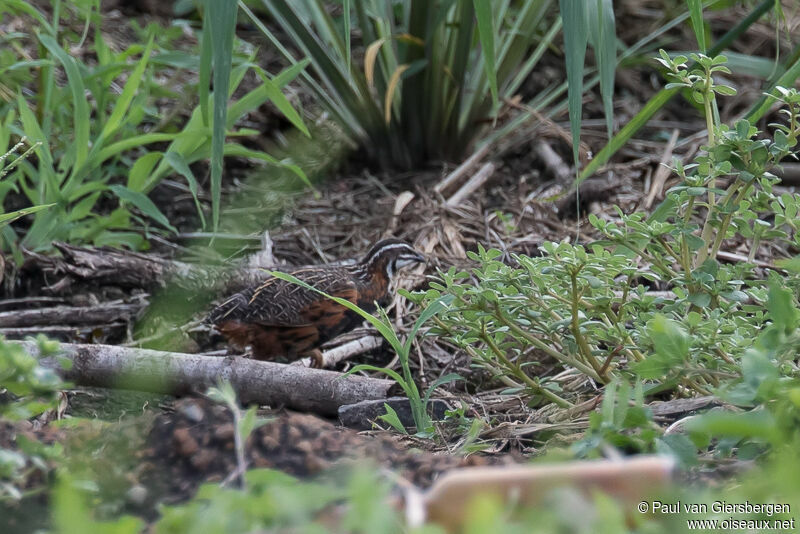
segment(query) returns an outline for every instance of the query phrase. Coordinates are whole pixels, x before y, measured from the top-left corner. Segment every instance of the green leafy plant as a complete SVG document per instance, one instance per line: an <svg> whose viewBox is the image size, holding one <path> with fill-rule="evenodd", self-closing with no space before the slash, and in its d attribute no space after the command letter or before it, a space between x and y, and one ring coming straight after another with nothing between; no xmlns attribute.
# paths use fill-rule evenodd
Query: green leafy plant
<svg viewBox="0 0 800 534"><path fill-rule="evenodd" d="M16 151L25 146L27 140L24 136L17 144L12 147L4 154L0 155L0 180L11 171L26 158L29 157L38 144L30 145L22 154L16 155ZM53 206L55 204L46 204L0 214L0 228L5 228L6 225L21 217L35 213ZM14 186L0 181L0 187L3 191L7 191ZM16 156L10 163L6 164L6 160L12 155ZM0 140L0 146L8 145ZM0 130L0 137L4 134Z"/></svg>
<svg viewBox="0 0 800 534"><path fill-rule="evenodd" d="M786 123L774 125L774 139L756 137L760 133L745 120L738 120L733 128L718 123L713 112L716 95L732 91L714 82L713 74L724 71L725 58L695 55L698 67L690 71L682 59L662 54L659 60L672 71L677 84L690 91L710 116L709 144L692 165L675 164L675 171L684 182L668 192L668 200L649 218L642 212L627 214L618 209L616 221L590 215L589 221L605 238L586 247L563 243L543 243L543 257L512 256L512 266L497 260L502 252L481 248L468 256L478 264L471 272L443 272L428 292L413 297L421 305L452 294L454 303L436 319L438 332L469 354L474 365L484 369L514 391L524 391L539 401L569 408L572 404L560 391L560 384L534 370L554 360L551 373L573 369L598 383L607 384L631 373L645 382L644 394L668 391L708 394L742 374L741 357L767 322L765 283L757 278L754 263L722 264L716 259L726 238L751 241L751 260L757 246L766 240L796 247L798 195L772 193L777 179L768 171L794 152L798 134L798 92L780 87L778 98L785 106ZM769 280L784 287L797 288L800 281L793 275L780 280L774 274ZM647 291L655 283L670 289L668 296ZM725 179L726 189L716 187Z"/></svg>
<svg viewBox="0 0 800 534"><path fill-rule="evenodd" d="M264 5L293 42L311 61L310 73L303 76L307 86L350 138L356 141L380 164L404 167L413 166L432 158L460 158L482 131L481 123L488 122L501 99L511 97L535 66L556 32L545 32L543 26L549 19L551 0L540 0L516 4L505 0L494 5L484 2L433 2L410 0L395 2L376 0L365 2L344 2L342 15L334 18L321 0L295 2L265 0ZM297 61L272 32L249 11L245 10L261 30L290 61ZM353 61L353 52L362 51L364 61ZM351 42L351 33L357 31L361 36L359 42Z"/></svg>
<svg viewBox="0 0 800 534"><path fill-rule="evenodd" d="M210 399L223 404L231 411L233 418L235 447L237 460L237 470L231 474L231 478L238 478L243 487L245 483L245 473L247 468L245 456L245 448L246 442L252 431L269 422L269 419L258 418L256 412L258 407L252 406L242 413L234 390L229 381L223 381L216 387L210 388L207 393Z"/></svg>
<svg viewBox="0 0 800 534"><path fill-rule="evenodd" d="M31 139L36 159L17 159L17 166L6 178L1 200L12 190L21 190L32 204L55 204L51 209L38 212L21 240L10 229L4 233L5 241L13 245L20 241L29 249L48 248L53 240L122 245L137 249L147 245L139 224L146 232L177 231L147 194L171 173L184 178L197 206L200 221L205 224L198 183L189 165L220 152L213 165L221 166L221 156L234 156L286 167L307 182L306 176L298 166L234 142L212 143L208 86L183 85L181 100L197 91L201 101L185 125L176 125L171 116L159 117L152 106L156 98L178 96L153 80L158 73L201 66L198 55L161 48L170 41L150 35L145 45L135 43L119 53L107 47L98 26L92 44L82 43L93 51L97 61L91 65L68 53L64 46L71 46L68 35L60 35L58 9L52 26L35 7L13 0L3 4L2 11L23 12L39 25L35 38L41 56L32 62L21 58L7 68L29 73L40 89L31 98L20 84L10 102L0 106L6 117L0 126L0 150L10 145L12 135ZM216 129L232 138L259 134L251 129L235 130L236 121L269 100L293 123L307 133L301 119L280 90L304 68L303 62L272 78L253 62L255 52L242 53L242 44L229 58L224 87L218 93L226 103L231 93L236 90L248 71L253 70L262 82L225 107L224 112L216 122ZM212 182L214 221L216 226L219 201L219 180ZM108 91L109 86L124 75L121 92ZM65 74L65 86L59 84L58 69ZM109 198L119 206L108 213ZM157 149L165 143L169 143L165 152ZM23 33L15 39L31 39Z"/></svg>
<svg viewBox="0 0 800 534"><path fill-rule="evenodd" d="M364 371L379 372L385 374L397 382L409 400L415 425L419 433L431 433L432 425L427 406L431 395L436 388L444 384L460 379L459 375L452 373L442 376L432 383L423 396L413 379L409 363L409 357L413 341L422 326L429 320L444 309L451 300L452 296L445 296L428 304L420 314L409 332L405 342L401 342L384 310L380 308L378 318L345 299L331 296L288 274L274 271L269 274L282 280L296 284L308 290L314 291L360 315L372 325L391 346L398 356L402 371L402 375L391 369L364 364L355 366L349 373ZM405 429L394 411L387 405L387 413L385 420L404 433Z"/></svg>
<svg viewBox="0 0 800 534"><path fill-rule="evenodd" d="M4 425L6 421L16 422L30 419L56 407L58 402L58 392L66 386L53 369L40 365L38 358L30 355L22 345L9 342L0 337L0 425ZM18 449L7 449L0 446L0 502L9 500L16 501L33 492L41 491L42 487L26 488L27 481L35 472L46 473L48 468L46 461L58 455L61 449L58 445L49 447L23 436L17 436ZM35 340L41 357L51 356L57 353L58 347L57 343L40 336Z"/></svg>

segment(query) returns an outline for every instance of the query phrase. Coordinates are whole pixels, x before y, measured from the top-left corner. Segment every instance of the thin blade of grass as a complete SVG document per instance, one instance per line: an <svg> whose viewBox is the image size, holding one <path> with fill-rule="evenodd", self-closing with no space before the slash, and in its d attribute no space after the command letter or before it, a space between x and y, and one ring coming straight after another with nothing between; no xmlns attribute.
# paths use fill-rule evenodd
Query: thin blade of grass
<svg viewBox="0 0 800 534"><path fill-rule="evenodd" d="M697 40L699 50L705 54L707 48L706 44L704 23L703 18L703 11L702 0L687 0L687 4L690 12L691 25Z"/></svg>
<svg viewBox="0 0 800 534"><path fill-rule="evenodd" d="M445 309L451 304L455 297L453 294L448 294L440 297L433 302L422 311L409 332L405 346L406 352L410 351L411 343L422 325L438 313Z"/></svg>
<svg viewBox="0 0 800 534"><path fill-rule="evenodd" d="M616 28L612 0L596 0L596 10L598 30L598 40L595 46L598 68L600 76L600 89L602 98L608 138L613 137L613 99L615 75L617 65L616 56Z"/></svg>
<svg viewBox="0 0 800 534"><path fill-rule="evenodd" d="M310 137L310 134L302 119L286 97L281 91L267 76L264 70L259 67L255 70L261 79L266 93L269 99L287 119L307 137Z"/></svg>
<svg viewBox="0 0 800 534"><path fill-rule="evenodd" d="M401 79L402 74L412 66L408 64L404 64L399 66L392 74L390 78L386 93L384 97L384 120L387 125L390 124L392 112L392 105L397 87Z"/></svg>
<svg viewBox="0 0 800 534"><path fill-rule="evenodd" d="M112 136L122 123L123 119L127 113L134 98L138 91L142 77L147 66L149 58L152 52L155 38L151 36L148 42L140 60L128 78L121 94L114 106L113 110L102 131L98 140L94 143L93 150L99 149L104 140Z"/></svg>
<svg viewBox="0 0 800 534"><path fill-rule="evenodd" d="M198 196L198 183L191 169L181 154L174 152L167 152L164 156L174 170L180 174L186 179L196 207L197 212L201 220L201 226L206 229L206 222Z"/></svg>
<svg viewBox="0 0 800 534"><path fill-rule="evenodd" d="M215 233L219 223L221 188L225 139L228 95L232 62L235 23L238 6L236 0L209 0L206 5L212 41L213 77L214 86L211 157L212 228Z"/></svg>
<svg viewBox="0 0 800 534"><path fill-rule="evenodd" d="M583 70L587 41L586 15L584 2L575 2L571 0L559 0L560 8L563 25L565 56L568 82L568 104L570 120L570 127L573 144L573 158L576 168L580 166L579 153L580 133L582 116Z"/></svg>
<svg viewBox="0 0 800 534"><path fill-rule="evenodd" d="M499 99L498 94L497 73L495 59L495 38L493 26L492 6L490 1L483 0L473 0L473 4L477 23L479 37L481 45L481 51L484 62L485 72L488 79L492 98L493 106L496 107Z"/></svg>
<svg viewBox="0 0 800 534"><path fill-rule="evenodd" d="M79 168L86 160L89 150L89 133L91 117L88 102L85 95L85 87L75 59L66 52L56 41L52 36L39 34L39 40L64 68L67 75L68 84L73 102L73 116L75 137L73 145L74 149L74 169Z"/></svg>
<svg viewBox="0 0 800 534"><path fill-rule="evenodd" d="M6 224L12 222L17 219L21 217L41 211L55 205L54 203L50 203L52 204L41 205L24 208L10 213L0 214L0 224Z"/></svg>
<svg viewBox="0 0 800 534"><path fill-rule="evenodd" d="M345 49L347 74L350 76L352 71L351 34L351 0L343 0L343 21L344 27Z"/></svg>
<svg viewBox="0 0 800 534"><path fill-rule="evenodd" d="M207 3L204 7L206 11L202 23L202 33L200 45L200 58L198 78L198 94L202 121L204 126L210 126L209 110L210 92L210 85L212 66L212 42L210 24L210 18L207 12L208 6Z"/></svg>
<svg viewBox="0 0 800 534"><path fill-rule="evenodd" d="M433 382L428 388L424 396L423 401L423 406L426 408L432 394L436 388L442 385L459 380L464 380L463 377L456 373L450 373L440 377Z"/></svg>

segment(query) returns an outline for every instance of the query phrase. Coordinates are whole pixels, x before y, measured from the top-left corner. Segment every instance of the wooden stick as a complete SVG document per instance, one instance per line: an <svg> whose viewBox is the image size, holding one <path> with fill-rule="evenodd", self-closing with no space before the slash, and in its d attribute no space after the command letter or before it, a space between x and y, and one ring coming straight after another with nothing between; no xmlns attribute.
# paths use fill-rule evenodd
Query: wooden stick
<svg viewBox="0 0 800 534"><path fill-rule="evenodd" d="M666 166L671 161L673 151L677 142L679 130L674 128L670 139L666 146L659 164L654 176L650 190L645 202L645 207L649 209L652 205L656 196L661 194L664 184L671 173L671 169Z"/></svg>
<svg viewBox="0 0 800 534"><path fill-rule="evenodd" d="M62 343L60 356L71 360L72 368L64 371L55 357L42 359L43 364L56 369L63 378L78 385L138 390L179 395L207 388L222 379L229 381L236 391L240 402L279 406L326 415L336 415L340 406L365 400L386 398L394 381L342 374L335 372L254 360L241 357L214 357L103 345L75 344ZM38 348L35 342L20 342L30 354L38 356Z"/></svg>
<svg viewBox="0 0 800 534"><path fill-rule="evenodd" d="M451 206L456 206L465 198L483 185L492 175L495 169L494 163L488 162L482 166L478 172L476 173L464 184L446 201L446 205Z"/></svg>
<svg viewBox="0 0 800 534"><path fill-rule="evenodd" d="M460 182L463 177L489 153L492 143L486 143L473 154L433 188L436 193L443 194Z"/></svg>
<svg viewBox="0 0 800 534"><path fill-rule="evenodd" d="M370 335L357 339L353 340L325 351L322 354L324 368L332 367L341 362L353 356L361 354L380 347L383 343L383 337ZM304 358L293 363L292 365L303 365L307 367L310 365L311 358Z"/></svg>
<svg viewBox="0 0 800 534"><path fill-rule="evenodd" d="M109 323L119 320L128 320L138 314L147 303L143 301L130 303L125 303L121 301L117 301L95 306L60 306L34 309L18 310L0 312L0 328L19 327L26 327L38 325L86 325L102 323Z"/></svg>

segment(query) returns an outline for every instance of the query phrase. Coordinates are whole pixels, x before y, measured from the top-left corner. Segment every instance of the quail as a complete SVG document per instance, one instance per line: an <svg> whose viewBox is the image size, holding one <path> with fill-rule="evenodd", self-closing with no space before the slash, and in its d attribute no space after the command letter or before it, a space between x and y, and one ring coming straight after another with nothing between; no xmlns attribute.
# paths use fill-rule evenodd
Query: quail
<svg viewBox="0 0 800 534"><path fill-rule="evenodd" d="M311 356L313 367L322 367L322 356L319 346L338 335L355 327L362 320L359 315L319 293L274 277L269 277L260 284L235 293L212 310L206 321L214 326L232 345L242 349L249 346L255 359L269 360L282 355L291 360ZM389 289L393 276L402 268L424 262L426 258L404 241L392 238L382 240L375 244L360 262L353 264L303 267L287 272L296 278L329 295L345 299L369 312L375 311L377 304L386 305L390 298Z"/></svg>

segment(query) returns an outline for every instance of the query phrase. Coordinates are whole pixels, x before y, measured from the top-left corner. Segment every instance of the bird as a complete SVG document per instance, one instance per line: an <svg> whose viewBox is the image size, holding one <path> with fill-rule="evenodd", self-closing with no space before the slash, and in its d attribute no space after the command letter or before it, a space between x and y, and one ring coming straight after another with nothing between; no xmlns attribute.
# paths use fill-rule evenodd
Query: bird
<svg viewBox="0 0 800 534"><path fill-rule="evenodd" d="M360 323L361 316L317 292L270 275L262 282L235 293L213 309L208 315L205 322L211 325L235 347L244 351L249 345L253 359L270 361L279 355L292 360L310 356L312 367L321 368L324 363L319 346L342 333L352 329ZM329 295L345 299L370 313L390 302L389 286L394 276L400 269L424 262L426 258L405 241L393 238L378 241L359 263L301 267L286 273Z"/></svg>

